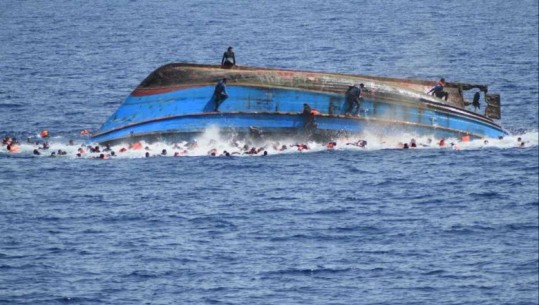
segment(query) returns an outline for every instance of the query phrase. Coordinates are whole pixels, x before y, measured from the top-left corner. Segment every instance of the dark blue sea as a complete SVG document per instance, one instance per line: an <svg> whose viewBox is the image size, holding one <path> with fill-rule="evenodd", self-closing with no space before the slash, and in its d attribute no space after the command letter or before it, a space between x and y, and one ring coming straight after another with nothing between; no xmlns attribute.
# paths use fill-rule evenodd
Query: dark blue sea
<svg viewBox="0 0 539 305"><path fill-rule="evenodd" d="M537 0L509 1L440 1L432 0L390 1L210 1L204 0L158 1L1 0L0 16L0 135L16 137L21 143L20 153L10 153L0 147L0 304L538 304L539 282L538 85L538 4ZM460 144L460 150L433 146L404 150L397 147L415 135L370 140L364 149L340 144L333 151L314 145L310 151L270 151L268 156L211 157L205 152L214 146L227 147L211 130L202 138L198 153L182 157L149 157L131 152L106 160L75 156L77 146L86 141L80 130L96 130L153 69L170 62L218 63L227 47L233 45L239 65L387 76L490 84L489 92L502 94L502 126L512 134L502 139L477 140ZM50 132L50 151L67 150L67 156L32 155L34 147L26 138L37 139L44 128ZM173 149L168 143L155 143L150 150Z"/></svg>

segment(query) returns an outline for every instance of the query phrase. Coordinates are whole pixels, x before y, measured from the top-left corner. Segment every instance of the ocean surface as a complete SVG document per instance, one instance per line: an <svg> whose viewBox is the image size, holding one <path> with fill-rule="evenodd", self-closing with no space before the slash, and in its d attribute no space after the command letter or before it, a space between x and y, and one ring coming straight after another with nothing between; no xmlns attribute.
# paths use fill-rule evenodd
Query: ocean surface
<svg viewBox="0 0 539 305"><path fill-rule="evenodd" d="M10 153L0 146L0 304L538 304L539 275L538 32L538 4L537 0L510 1L416 1L206 1L202 0L156 1L3 0L0 12L0 137L15 136L21 143L21 153ZM269 156L208 157L210 148L227 149L232 145L211 129L201 137L196 152L181 158L170 157L173 147L168 143L151 144L152 157L167 148L168 156L144 158L144 152L128 152L106 160L75 156L77 148L86 141L80 130L97 130L131 92L153 69L170 62L218 63L227 46L233 46L240 65L401 77L489 84L489 92L502 94L502 126L512 134L504 138L457 143L459 150L433 145L405 151L398 146L414 137L421 144L429 140L413 134L378 139L363 134L369 144L363 149L340 142L333 151L312 143L308 152L292 148L282 152L268 148ZM51 149L36 157L27 138L37 139L44 128L49 131ZM67 156L49 157L49 151L66 150Z"/></svg>

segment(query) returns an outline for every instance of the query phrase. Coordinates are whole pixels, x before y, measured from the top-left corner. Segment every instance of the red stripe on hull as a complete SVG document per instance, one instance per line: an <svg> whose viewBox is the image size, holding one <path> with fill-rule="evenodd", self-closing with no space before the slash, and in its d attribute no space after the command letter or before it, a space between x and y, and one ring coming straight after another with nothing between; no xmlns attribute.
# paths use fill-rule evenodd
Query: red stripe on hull
<svg viewBox="0 0 539 305"><path fill-rule="evenodd" d="M201 85L195 85L189 84L191 85L180 85L171 87L153 88L144 88L140 89L138 88L134 90L131 94L131 96L146 96L171 92L184 89L193 88L203 86Z"/></svg>

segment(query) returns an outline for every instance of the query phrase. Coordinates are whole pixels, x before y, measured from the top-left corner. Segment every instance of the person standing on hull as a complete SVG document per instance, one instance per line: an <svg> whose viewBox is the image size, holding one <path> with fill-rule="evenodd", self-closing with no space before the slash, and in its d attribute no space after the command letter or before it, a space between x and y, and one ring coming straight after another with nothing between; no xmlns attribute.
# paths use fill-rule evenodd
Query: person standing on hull
<svg viewBox="0 0 539 305"><path fill-rule="evenodd" d="M349 87L345 95L346 97L347 104L347 108L345 112L345 115L357 115L359 111L360 107L360 105L361 93L364 87L364 84L359 84L359 86L355 85Z"/></svg>
<svg viewBox="0 0 539 305"><path fill-rule="evenodd" d="M224 53L222 58L221 65L224 68L230 68L236 65L236 61L234 52L232 47L228 47L227 51Z"/></svg>
<svg viewBox="0 0 539 305"><path fill-rule="evenodd" d="M311 108L309 104L305 103L303 105L303 110L302 114L305 118L304 129L307 133L311 133L315 129L317 128L317 124L315 122L315 115L316 111Z"/></svg>
<svg viewBox="0 0 539 305"><path fill-rule="evenodd" d="M441 99L444 98L446 102L447 101L449 96L449 93L444 91L444 87L446 84L445 80L446 79L442 78L437 83L428 93L428 94L432 94L431 93L435 96Z"/></svg>
<svg viewBox="0 0 539 305"><path fill-rule="evenodd" d="M356 101L355 102L355 97L359 88L354 85L350 86L349 86L345 94L346 104L347 106L345 111L345 115L349 116L351 112L355 105Z"/></svg>
<svg viewBox="0 0 539 305"><path fill-rule="evenodd" d="M479 103L480 97L480 92L476 92L474 95L472 104L474 108L474 111L476 111L480 109L480 101Z"/></svg>
<svg viewBox="0 0 539 305"><path fill-rule="evenodd" d="M216 86L214 91L215 101L215 107L214 111L219 113L219 108L223 101L229 97L229 96L226 90L226 84L227 80L228 79L224 78L218 82Z"/></svg>

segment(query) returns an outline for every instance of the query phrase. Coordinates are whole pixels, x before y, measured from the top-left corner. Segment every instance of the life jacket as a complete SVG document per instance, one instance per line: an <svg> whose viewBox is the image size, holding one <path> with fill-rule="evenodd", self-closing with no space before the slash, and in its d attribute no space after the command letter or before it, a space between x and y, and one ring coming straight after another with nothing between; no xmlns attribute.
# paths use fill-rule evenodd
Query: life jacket
<svg viewBox="0 0 539 305"><path fill-rule="evenodd" d="M318 110L313 108L310 112L311 115L319 115L320 113Z"/></svg>
<svg viewBox="0 0 539 305"><path fill-rule="evenodd" d="M42 130L40 134L41 137L44 138L48 137L49 135L48 131L46 130Z"/></svg>
<svg viewBox="0 0 539 305"><path fill-rule="evenodd" d="M134 150L138 150L142 149L142 146L140 142L135 142L137 143L133 143L131 147Z"/></svg>
<svg viewBox="0 0 539 305"><path fill-rule="evenodd" d="M461 140L464 142L469 142L470 140L470 136L468 135L464 135L466 136L463 136Z"/></svg>
<svg viewBox="0 0 539 305"><path fill-rule="evenodd" d="M83 130L79 133L82 135L89 135L90 133L90 131L86 129L84 130Z"/></svg>

